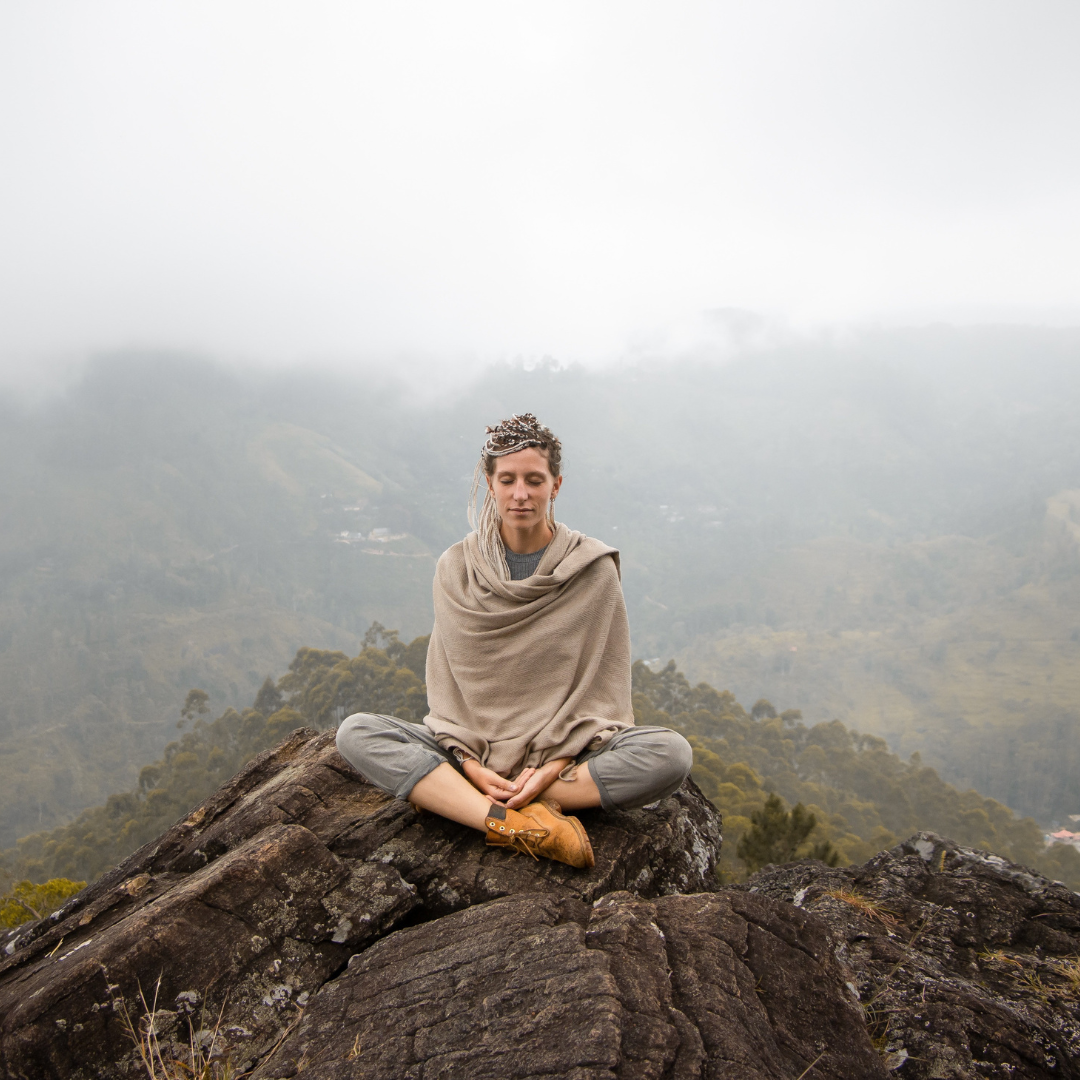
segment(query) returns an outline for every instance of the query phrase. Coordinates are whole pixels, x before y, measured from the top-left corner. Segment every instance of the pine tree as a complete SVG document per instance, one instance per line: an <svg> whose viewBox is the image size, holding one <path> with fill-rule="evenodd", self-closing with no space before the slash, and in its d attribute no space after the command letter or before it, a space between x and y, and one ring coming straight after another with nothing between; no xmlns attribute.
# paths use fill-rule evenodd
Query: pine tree
<svg viewBox="0 0 1080 1080"><path fill-rule="evenodd" d="M736 853L751 873L769 864L790 862L795 859L797 850L806 840L817 824L816 816L799 803L790 812L785 810L783 802L774 792L767 798L764 807L751 815L752 826L739 841Z"/></svg>

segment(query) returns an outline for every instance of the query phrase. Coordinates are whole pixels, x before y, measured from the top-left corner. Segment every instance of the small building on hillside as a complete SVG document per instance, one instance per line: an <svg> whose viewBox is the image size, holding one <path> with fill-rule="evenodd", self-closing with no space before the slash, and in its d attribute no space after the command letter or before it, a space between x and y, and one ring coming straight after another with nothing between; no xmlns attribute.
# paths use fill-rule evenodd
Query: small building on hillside
<svg viewBox="0 0 1080 1080"><path fill-rule="evenodd" d="M1058 843L1068 844L1080 851L1080 832L1073 832L1065 829L1061 829L1049 834L1044 837L1047 846Z"/></svg>

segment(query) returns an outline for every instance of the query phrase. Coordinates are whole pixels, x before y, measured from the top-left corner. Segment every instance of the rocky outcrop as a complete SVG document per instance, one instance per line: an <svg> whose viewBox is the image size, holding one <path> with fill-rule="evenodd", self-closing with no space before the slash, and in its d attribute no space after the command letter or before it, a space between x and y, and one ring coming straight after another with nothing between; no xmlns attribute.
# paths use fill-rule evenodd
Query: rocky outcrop
<svg viewBox="0 0 1080 1080"><path fill-rule="evenodd" d="M360 1076L377 1080L459 1077L502 1079L514 1077L671 1078L731 1077L741 1080L793 1080L814 1064L816 1077L885 1077L821 924L792 907L739 892L639 899L620 891L589 905L535 895L505 898L391 935L352 959L346 971L319 995L275 1055L254 1072L258 1080L310 1075L336 1080Z"/></svg>
<svg viewBox="0 0 1080 1080"><path fill-rule="evenodd" d="M157 996L159 1037L183 1034L190 1020L212 1028L223 1005L222 1025L234 1064L251 1068L271 1051L320 989L340 973L352 957L395 928L428 921L505 896L530 896L583 905L618 889L640 898L713 890L720 842L720 818L691 783L655 807L626 813L585 815L597 860L589 872L487 848L478 833L430 815L419 818L411 807L365 784L335 751L333 734L302 730L255 761L155 843L146 846L51 916L0 939L0 1067L6 1077L94 1077L139 1076L133 1047L121 1023L121 1002L136 1019L144 1010L138 995Z"/></svg>
<svg viewBox="0 0 1080 1080"><path fill-rule="evenodd" d="M588 872L487 848L479 834L411 808L365 784L335 752L332 734L301 731L254 762L189 816L48 918L0 938L0 1072L5 1078L120 1078L146 1076L131 1037L152 1010L154 1035L168 1054L207 1042L212 1028L235 1074L266 1080L289 1078L615 1080L809 1080L899 1077L1068 1077L1077 1076L1080 897L1003 860L924 835L857 868L830 869L816 862L769 868L738 889L715 886L721 827L718 814L690 782L671 798L633 813L583 814L598 861Z"/></svg>
<svg viewBox="0 0 1080 1080"><path fill-rule="evenodd" d="M754 876L746 886L753 896L788 902L824 921L836 942L836 956L849 970L867 1018L868 1030L890 1069L905 1080L940 1078L1080 1078L1080 895L997 856L964 848L926 832L856 868L828 869L818 862L771 867Z"/></svg>

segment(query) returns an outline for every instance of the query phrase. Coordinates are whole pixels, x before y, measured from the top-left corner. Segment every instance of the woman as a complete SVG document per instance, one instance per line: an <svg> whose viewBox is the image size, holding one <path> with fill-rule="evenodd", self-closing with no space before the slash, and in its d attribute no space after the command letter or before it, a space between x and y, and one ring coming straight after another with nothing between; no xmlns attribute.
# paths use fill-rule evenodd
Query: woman
<svg viewBox="0 0 1080 1080"><path fill-rule="evenodd" d="M341 754L371 783L415 805L484 832L490 845L512 847L581 867L594 865L590 843L580 820L561 811L599 807L609 810L642 806L675 792L690 771L693 755L685 739L667 728L635 727L631 699L630 642L616 550L555 522L553 506L562 484L560 441L528 412L490 428L476 470L468 515L475 530L439 558L434 581L435 623L428 650L426 672L429 713L422 726L371 713L350 715L340 726L336 741ZM481 478L487 483L482 508L476 516L476 495Z"/></svg>

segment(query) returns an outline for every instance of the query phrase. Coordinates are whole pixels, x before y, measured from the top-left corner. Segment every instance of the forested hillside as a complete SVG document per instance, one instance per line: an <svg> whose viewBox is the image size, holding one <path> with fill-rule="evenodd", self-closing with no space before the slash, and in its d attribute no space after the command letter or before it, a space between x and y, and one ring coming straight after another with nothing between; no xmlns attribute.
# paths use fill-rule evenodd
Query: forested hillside
<svg viewBox="0 0 1080 1080"><path fill-rule="evenodd" d="M694 779L724 813L725 837L722 866L736 878L745 871L737 862L738 843L771 792L780 795L789 806L801 803L819 822L801 853L806 855L814 844L828 841L840 856L840 863L858 863L918 831L928 829L972 847L1000 853L1080 889L1080 852L1063 844L1045 848L1041 830L1031 817L1019 818L1008 807L973 790L959 791L914 755L907 762L889 750L883 739L851 730L837 720L807 726L796 709L778 715L769 701L759 700L748 713L730 692L719 692L705 682L692 686L672 662L655 673L640 661L634 666L635 714L638 723L672 726L687 736L695 747Z"/></svg>
<svg viewBox="0 0 1080 1080"><path fill-rule="evenodd" d="M382 466L402 468L369 431L356 433L347 452L325 435L282 419L279 394L201 363L114 360L90 371L71 395L39 412L10 409L0 423L0 721L0 842L64 820L132 782L141 764L158 756L175 730L176 702L192 685L206 688L216 709L248 701L267 675L282 668L300 645L354 649L372 619L393 617L416 633L430 626L430 580L441 533ZM366 542L375 527L398 539ZM291 391L294 413L303 410L304 394ZM380 406L374 389L366 405Z"/></svg>
<svg viewBox="0 0 1080 1080"><path fill-rule="evenodd" d="M421 402L408 385L375 368L353 378L305 372L259 373L178 357L114 356L93 362L63 395L28 406L0 404L0 844L65 821L136 782L139 768L175 737L176 704L193 685L206 689L214 713L250 702L268 674L282 670L301 645L353 653L373 619L417 636L430 630L430 583L435 557L464 532L468 484L484 425L513 411L533 410L565 439L565 477L559 517L620 547L636 657L676 657L688 674L736 694L884 737L905 758L914 751L957 786L976 788L1049 825L1079 811L1072 782L1080 766L1080 435L1080 335L1073 331L936 329L787 344L720 362L643 360L610 370L506 365Z"/></svg>
<svg viewBox="0 0 1080 1080"><path fill-rule="evenodd" d="M689 737L695 748L694 778L722 811L725 819L724 873L733 878L746 872L735 856L739 840L772 791L792 805L800 801L820 822L806 845L830 841L843 863L864 861L871 854L923 828L938 831L966 845L990 849L1080 887L1080 856L1072 848L1056 846L1046 853L1038 826L974 791L960 793L916 760L904 763L877 738L860 735L836 721L807 727L793 711L780 716L763 700L748 714L730 694L702 684L692 687L673 662L655 673L640 660L633 668L635 715L638 723L672 726ZM267 681L246 710L229 709L211 723L197 713L204 705L200 693L189 694L186 711L194 726L166 748L163 758L142 768L136 788L116 794L69 825L27 837L3 856L8 879L94 878L179 819L257 753L273 745L298 726L333 727L354 710L385 712L416 721L427 712L422 676L427 638L404 644L377 625L369 631L359 656L303 647L278 683Z"/></svg>
<svg viewBox="0 0 1080 1080"><path fill-rule="evenodd" d="M352 659L337 651L301 647L283 678L266 680L247 709L227 708L216 720L207 721L204 693L189 693L181 724L191 728L166 747L162 758L141 767L134 789L111 794L102 805L83 812L72 824L22 838L16 848L5 852L0 867L8 878L42 881L59 877L94 878L169 827L260 752L280 742L289 732L301 726L332 727L351 712L362 710L384 712L417 722L426 712L426 696L422 679L427 637L402 645L395 631L381 634L377 625L365 635L363 650Z"/></svg>

